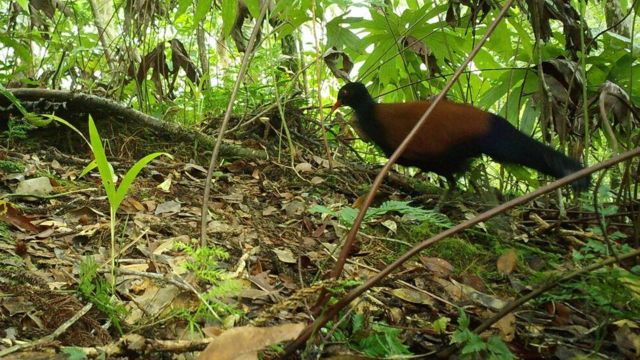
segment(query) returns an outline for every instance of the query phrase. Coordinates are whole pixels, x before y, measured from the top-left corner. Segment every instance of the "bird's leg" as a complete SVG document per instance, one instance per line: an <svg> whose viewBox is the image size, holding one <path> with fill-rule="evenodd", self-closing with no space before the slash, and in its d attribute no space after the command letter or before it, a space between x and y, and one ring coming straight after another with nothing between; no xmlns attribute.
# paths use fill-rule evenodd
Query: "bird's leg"
<svg viewBox="0 0 640 360"><path fill-rule="evenodd" d="M457 188L457 184L455 178L452 176L446 176L447 184L447 189L442 196L436 205L435 208L436 211L440 211L441 207L448 201L451 196L451 195Z"/></svg>

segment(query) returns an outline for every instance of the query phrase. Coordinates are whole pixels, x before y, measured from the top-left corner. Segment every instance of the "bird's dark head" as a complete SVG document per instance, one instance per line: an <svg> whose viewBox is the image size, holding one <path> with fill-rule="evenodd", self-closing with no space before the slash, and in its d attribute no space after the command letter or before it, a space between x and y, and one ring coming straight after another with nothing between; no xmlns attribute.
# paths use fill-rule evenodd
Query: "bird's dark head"
<svg viewBox="0 0 640 360"><path fill-rule="evenodd" d="M339 107L345 105L354 108L354 109L361 105L372 103L373 99L363 84L359 82L352 82L346 84L339 90L336 103L332 106L332 112L336 110Z"/></svg>

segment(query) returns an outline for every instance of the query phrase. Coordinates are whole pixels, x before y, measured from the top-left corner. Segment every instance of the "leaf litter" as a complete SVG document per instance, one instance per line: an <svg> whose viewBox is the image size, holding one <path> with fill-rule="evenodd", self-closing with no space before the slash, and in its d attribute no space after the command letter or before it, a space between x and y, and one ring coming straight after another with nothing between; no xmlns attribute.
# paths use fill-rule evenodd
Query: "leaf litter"
<svg viewBox="0 0 640 360"><path fill-rule="evenodd" d="M293 339L311 319L308 311L321 287L331 288L338 297L353 285L319 279L333 264L341 240L354 216L351 206L363 194L362 183L370 183L366 173L351 170L345 157L333 171L312 150L291 169L270 160L240 160L224 163L214 179L207 232L211 243L227 251L230 257L217 259L217 271L238 282L238 291L216 298L215 317L199 316L206 295L217 289L200 276L206 269L194 269L190 261L194 255L177 244L197 249L205 168L186 155L170 161L155 161L141 173L118 213L115 294L107 300L124 309L119 326L95 305L45 348L73 347L90 357L103 353L116 357L133 351L143 357L156 353L176 354L194 352L202 359L243 358L273 357L273 344ZM24 171L17 173L0 172L0 185L4 193L16 195L0 198L0 219L4 225L0 234L0 249L5 267L0 270L2 329L9 344L36 340L52 333L89 302L77 294L82 275L80 264L89 257L95 259L98 274L111 281L108 204L95 173L78 180L84 162L53 148L30 148L26 146L10 152L3 150L0 156L24 164ZM464 252L446 257L446 249L436 250L406 265L351 308L357 313L407 330L403 339L414 351L426 353L447 346L447 339L439 337L441 320L455 317L460 308L478 320L487 319L512 299L531 289L525 285L513 286L527 280L529 264L545 267L529 255L523 264L518 244L499 255L481 250L466 260ZM530 356L534 351L525 345L534 342L542 355L568 358L588 352L601 320L575 307L576 301L546 300L543 307L530 304L509 314L480 336L498 335L518 356ZM362 281L405 251L411 227L430 217L431 203L414 212L409 204L413 197L386 184L381 202L376 203L347 267L346 280ZM522 239L545 239L547 212L532 210L532 224L526 225L517 214L507 218L508 226L485 223L478 229L485 234L494 226L525 246ZM635 318L616 323L602 353L621 353L629 358L640 353L640 330ZM479 209L468 203L445 213L453 220L460 220ZM577 225L559 233L569 242L591 237ZM35 178L43 187L30 194L16 193ZM121 175L133 158L122 155L113 165ZM327 356L353 351L344 344L327 349ZM455 321L443 322L446 335L455 330ZM194 324L206 329L205 334L191 331ZM560 251L557 247L541 242L550 251ZM468 239L481 240L485 235L470 235ZM438 217L434 231L446 221Z"/></svg>

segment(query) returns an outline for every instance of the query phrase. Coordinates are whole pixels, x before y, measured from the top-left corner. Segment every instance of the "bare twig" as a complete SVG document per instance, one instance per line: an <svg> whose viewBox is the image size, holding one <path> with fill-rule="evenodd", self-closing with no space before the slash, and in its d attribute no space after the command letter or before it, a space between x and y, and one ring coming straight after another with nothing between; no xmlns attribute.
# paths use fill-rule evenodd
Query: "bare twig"
<svg viewBox="0 0 640 360"><path fill-rule="evenodd" d="M201 226L201 245L206 247L207 241L206 235L208 208L208 198L210 193L211 183L213 172L217 164L219 152L223 137L231 115L237 94L251 59L256 50L254 46L258 34L263 20L266 14L269 2L265 1L262 6L260 14L256 21L247 46L247 50L244 54L239 72L231 94L227 108L220 129L216 143L214 147L207 175L202 205Z"/></svg>

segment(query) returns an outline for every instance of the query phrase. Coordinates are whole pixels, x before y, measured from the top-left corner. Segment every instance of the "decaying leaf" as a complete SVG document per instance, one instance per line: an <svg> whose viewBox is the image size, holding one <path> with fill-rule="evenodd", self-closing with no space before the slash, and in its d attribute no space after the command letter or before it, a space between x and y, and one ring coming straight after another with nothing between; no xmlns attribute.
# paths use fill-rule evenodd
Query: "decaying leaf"
<svg viewBox="0 0 640 360"><path fill-rule="evenodd" d="M295 339L306 326L303 324L285 324L268 328L261 328L249 326L233 328L224 332L212 340L212 341L199 356L199 360L217 360L258 359L258 351L281 342Z"/></svg>
<svg viewBox="0 0 640 360"><path fill-rule="evenodd" d="M495 311L499 310L505 306L507 302L494 296L480 292L467 285L458 282L452 279L448 280L438 278L433 279L442 286L452 299L458 301L465 300L469 300Z"/></svg>
<svg viewBox="0 0 640 360"><path fill-rule="evenodd" d="M498 329L501 339L506 342L510 342L514 339L515 335L516 319L515 315L513 313L509 313L498 321L492 326L497 329Z"/></svg>
<svg viewBox="0 0 640 360"><path fill-rule="evenodd" d="M295 257L293 253L290 249L286 248L275 248L277 249L273 249L274 253L276 254L279 260L285 263L290 263L294 264L297 262Z"/></svg>
<svg viewBox="0 0 640 360"><path fill-rule="evenodd" d="M310 163L306 162L302 162L304 163L300 163L295 166L295 170L299 172L311 172L313 171L313 167Z"/></svg>
<svg viewBox="0 0 640 360"><path fill-rule="evenodd" d="M0 201L0 221L4 221L15 226L20 229L33 233L38 233L45 229L32 224L30 220L19 212L11 203L4 201Z"/></svg>
<svg viewBox="0 0 640 360"><path fill-rule="evenodd" d="M443 278L447 278L452 275L454 268L450 263L443 259L434 257L421 257L420 260L425 267L430 271L437 277Z"/></svg>
<svg viewBox="0 0 640 360"><path fill-rule="evenodd" d="M592 38L591 32L584 19L582 19L578 11L572 5L570 1L548 1L526 0L530 15L529 17L535 33L539 27L539 38L547 43L552 36L552 29L550 21L551 19L559 20L563 25L563 33L565 36L565 48L571 52L574 58L581 49L581 35L585 44L591 44L594 48L596 44L591 42Z"/></svg>
<svg viewBox="0 0 640 360"><path fill-rule="evenodd" d="M349 74L353 68L353 63L347 54L333 47L328 49L323 56L324 61L331 71L336 77L349 82L350 80Z"/></svg>
<svg viewBox="0 0 640 360"><path fill-rule="evenodd" d="M415 290L404 288L399 288L391 290L391 294L405 301L410 302L416 304L433 306L433 299L424 293Z"/></svg>
<svg viewBox="0 0 640 360"><path fill-rule="evenodd" d="M511 249L499 257L497 261L497 269L499 273L503 275L507 275L511 274L514 270L516 266L517 262L517 254L515 249Z"/></svg>
<svg viewBox="0 0 640 360"><path fill-rule="evenodd" d="M151 78L155 85L157 94L160 98L164 98L164 87L161 78L164 78L167 84L168 94L169 98L175 98L173 92L176 80L180 69L184 70L188 78L192 83L197 84L199 80L199 73L195 65L188 56L183 44L178 39L173 39L169 42L171 51L172 66L170 67L167 60L165 52L165 42L158 43L155 48L145 55L139 64L130 64L128 72L129 76L133 77L135 72L135 80L139 83L143 82L152 69ZM169 79L171 74L174 79ZM137 65L137 71L133 70Z"/></svg>
<svg viewBox="0 0 640 360"><path fill-rule="evenodd" d="M441 74L441 70L437 64L437 61L430 48L427 47L423 42L416 38L412 36L406 36L401 40L404 47L414 52L421 58L422 62L426 65L430 75L432 76L437 74Z"/></svg>

